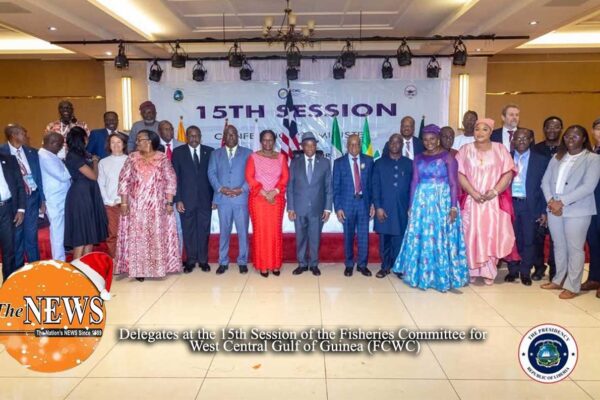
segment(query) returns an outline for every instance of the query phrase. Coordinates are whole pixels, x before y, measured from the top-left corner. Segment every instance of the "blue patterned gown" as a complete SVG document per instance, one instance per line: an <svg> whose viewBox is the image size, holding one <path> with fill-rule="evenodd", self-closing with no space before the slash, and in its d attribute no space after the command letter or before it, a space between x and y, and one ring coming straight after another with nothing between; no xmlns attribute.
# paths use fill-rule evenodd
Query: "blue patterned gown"
<svg viewBox="0 0 600 400"><path fill-rule="evenodd" d="M411 185L411 210L409 222L400 251L392 271L396 273L403 273L403 279L408 285L422 289L433 288L443 292L453 288L462 287L468 283L469 275L464 239L461 227L461 220L459 214L452 225L449 221L449 214L451 207L457 207L458 185L457 162L450 153L445 151L433 156L421 154L415 156L413 167L413 177Z"/></svg>

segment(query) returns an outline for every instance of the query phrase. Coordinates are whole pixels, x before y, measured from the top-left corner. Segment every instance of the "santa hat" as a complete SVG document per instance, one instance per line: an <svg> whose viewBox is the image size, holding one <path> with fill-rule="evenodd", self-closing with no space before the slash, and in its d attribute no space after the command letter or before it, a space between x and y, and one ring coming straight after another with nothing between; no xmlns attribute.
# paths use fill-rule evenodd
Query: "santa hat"
<svg viewBox="0 0 600 400"><path fill-rule="evenodd" d="M113 260L108 254L101 252L91 252L78 259L71 261L71 264L77 268L91 280L93 284L97 287L103 300L110 300L111 297L109 291L111 286L113 270Z"/></svg>

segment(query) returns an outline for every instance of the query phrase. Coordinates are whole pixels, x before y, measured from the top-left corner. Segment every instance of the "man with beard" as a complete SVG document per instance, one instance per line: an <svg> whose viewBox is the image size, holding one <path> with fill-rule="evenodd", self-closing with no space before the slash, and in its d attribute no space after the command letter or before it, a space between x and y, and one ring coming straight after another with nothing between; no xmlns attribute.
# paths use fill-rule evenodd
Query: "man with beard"
<svg viewBox="0 0 600 400"><path fill-rule="evenodd" d="M159 123L156 119L157 113L155 105L150 101L144 101L139 107L140 114L143 120L138 121L133 124L129 134L128 145L128 151L132 152L136 150L136 140L138 132L142 130L150 130L158 134Z"/></svg>

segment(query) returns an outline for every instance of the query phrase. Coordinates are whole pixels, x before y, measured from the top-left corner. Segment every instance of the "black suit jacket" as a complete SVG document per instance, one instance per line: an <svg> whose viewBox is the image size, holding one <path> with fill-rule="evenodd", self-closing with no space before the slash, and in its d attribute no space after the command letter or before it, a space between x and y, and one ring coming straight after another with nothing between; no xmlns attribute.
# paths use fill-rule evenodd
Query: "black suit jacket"
<svg viewBox="0 0 600 400"><path fill-rule="evenodd" d="M501 128L494 129L492 132L490 139L493 142L503 143L502 138L503 127L499 127ZM532 134L534 138L534 142L532 144L532 148L535 142L535 133L536 132L532 131ZM515 129L516 132L516 129L520 129L522 127L519 127Z"/></svg>
<svg viewBox="0 0 600 400"><path fill-rule="evenodd" d="M177 177L177 192L174 200L183 202L186 209L192 210L198 208L211 208L213 199L213 190L208 177L208 169L209 161L213 148L201 144L198 149L200 156L200 167L196 168L188 145L176 147L173 151L172 163Z"/></svg>
<svg viewBox="0 0 600 400"><path fill-rule="evenodd" d="M527 170L526 183L526 202L529 209L537 217L543 214L546 214L546 201L541 187L541 183L546 170L549 163L550 159L544 155L534 151L530 147L530 152ZM514 151L511 155L514 157Z"/></svg>
<svg viewBox="0 0 600 400"><path fill-rule="evenodd" d="M26 209L26 197L23 180L18 163L15 157L10 155L0 154L0 161L5 179L11 193L12 205L14 214L19 209Z"/></svg>

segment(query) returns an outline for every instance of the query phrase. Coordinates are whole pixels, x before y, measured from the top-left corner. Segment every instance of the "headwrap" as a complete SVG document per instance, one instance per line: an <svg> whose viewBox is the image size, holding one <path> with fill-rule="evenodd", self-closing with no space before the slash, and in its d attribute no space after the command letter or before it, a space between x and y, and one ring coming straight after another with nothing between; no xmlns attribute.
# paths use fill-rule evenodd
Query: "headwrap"
<svg viewBox="0 0 600 400"><path fill-rule="evenodd" d="M424 134L427 133L436 134L434 135L439 136L441 130L440 127L434 124L430 124L425 126L422 133Z"/></svg>
<svg viewBox="0 0 600 400"><path fill-rule="evenodd" d="M476 122L475 126L476 126L481 123L485 124L486 125L492 130L494 129L494 120L490 118L479 118Z"/></svg>
<svg viewBox="0 0 600 400"><path fill-rule="evenodd" d="M144 102L140 104L139 109L141 111L146 108L152 108L155 112L156 110L156 108L154 104L150 101L144 101Z"/></svg>

